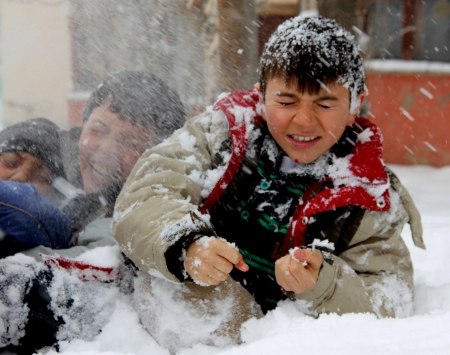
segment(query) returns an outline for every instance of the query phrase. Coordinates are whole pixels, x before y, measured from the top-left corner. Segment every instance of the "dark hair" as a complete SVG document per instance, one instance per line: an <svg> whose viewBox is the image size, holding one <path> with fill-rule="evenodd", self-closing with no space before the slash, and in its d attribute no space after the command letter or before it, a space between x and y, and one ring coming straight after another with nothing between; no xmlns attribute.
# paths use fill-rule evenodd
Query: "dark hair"
<svg viewBox="0 0 450 355"><path fill-rule="evenodd" d="M353 35L347 31L334 20L321 17L296 17L283 22L272 35L265 46L261 57L259 67L261 91L264 98L266 93L267 81L274 76L283 76L286 84L295 78L299 91L307 90L309 94L318 93L323 86L333 83L339 83L348 89L351 95L351 106L356 105L358 95L365 91L365 77L362 60L358 46Z"/></svg>
<svg viewBox="0 0 450 355"><path fill-rule="evenodd" d="M137 125L147 128L153 129L158 140L161 141L172 134L174 130L179 128L185 123L185 114L183 105L178 95L161 80L154 75L143 71L121 71L107 77L93 92L90 96L83 113L84 123L88 120L94 109L104 104L105 102L110 101L109 110L114 113L118 113L120 119L130 121L133 125Z"/></svg>
<svg viewBox="0 0 450 355"><path fill-rule="evenodd" d="M26 152L36 157L42 161L44 166L48 168L52 173L54 177L65 177L61 155L60 136L59 138L60 129L56 124L45 118L33 118L18 123L8 127L0 132L0 154L11 152Z"/></svg>

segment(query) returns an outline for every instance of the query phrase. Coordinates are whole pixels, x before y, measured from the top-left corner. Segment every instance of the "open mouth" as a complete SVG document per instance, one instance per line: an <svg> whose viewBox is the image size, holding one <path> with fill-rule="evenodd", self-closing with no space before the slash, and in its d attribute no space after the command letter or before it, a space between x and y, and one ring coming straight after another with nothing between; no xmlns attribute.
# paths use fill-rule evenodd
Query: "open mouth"
<svg viewBox="0 0 450 355"><path fill-rule="evenodd" d="M293 140L297 142L311 142L319 139L321 137L317 136L303 136L293 135L289 135L289 137Z"/></svg>

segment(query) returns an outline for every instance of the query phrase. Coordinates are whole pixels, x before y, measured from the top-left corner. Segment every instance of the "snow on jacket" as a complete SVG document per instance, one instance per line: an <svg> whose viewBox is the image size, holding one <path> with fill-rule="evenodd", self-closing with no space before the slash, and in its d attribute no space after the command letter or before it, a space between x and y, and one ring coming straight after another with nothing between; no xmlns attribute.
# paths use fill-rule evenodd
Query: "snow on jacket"
<svg viewBox="0 0 450 355"><path fill-rule="evenodd" d="M123 259L120 254L116 255L119 249L112 234L111 225L112 219L111 217L116 198L123 184L115 184L109 186L99 193L85 194L80 194L71 199L62 209L63 213L68 216L72 224L71 242L63 249L57 250L46 245L40 245L21 252L38 260L48 264L57 266L79 276L83 280L111 281L120 278L120 269L123 263ZM104 252L104 259L99 259L96 254L100 247Z"/></svg>
<svg viewBox="0 0 450 355"><path fill-rule="evenodd" d="M357 140L351 153L344 157L334 159L327 172L327 178L310 188L301 198L288 229L283 248L284 254L292 247L305 245L308 239L321 239L321 215L330 211L342 210L342 214L326 225L331 230L323 231L328 236L334 235L336 248L333 254L324 251L324 261L317 283L310 289L294 296L307 313L335 312L340 314L352 312L371 312L380 317L409 315L412 309L413 270L409 252L400 235L405 222L410 222L415 245L424 248L419 214L408 192L384 165L381 158L381 135L378 128L365 119L358 118L354 129L357 134ZM256 143L261 134L261 119L257 92L251 91L224 96L214 107L203 114L188 121L184 127L163 143L147 151L136 164L116 203L112 232L126 254L142 271L176 282L181 280L169 271L165 257L168 250L180 241L197 233L215 236L208 213L226 191L234 185L238 186L241 172L249 169L245 162L257 161L259 152ZM349 216L346 208L360 207L351 223L333 223Z"/></svg>
<svg viewBox="0 0 450 355"><path fill-rule="evenodd" d="M0 259L0 348L5 348L13 352L32 353L45 346L51 346L58 340L84 339L91 340L99 333L110 317L119 292L130 293L133 274L132 270L125 265L123 255L112 234L111 227L112 217L101 217L113 207L120 186L113 186L99 194L81 194L70 200L62 212L52 205L51 210L47 205L35 204L23 188L27 187L37 195L30 194L39 201L43 199L32 186L8 182L0 182L13 187L14 197L23 203L18 206L27 211L7 210L14 206L0 206L0 210L3 214L4 230L8 236L14 231L19 231L20 237L29 243L13 250L15 255ZM50 243L45 240L44 230L50 223L50 237L65 238L65 243ZM65 230L56 229L53 222L61 218L66 222ZM10 213L30 213L34 213L35 217L27 214L20 219ZM30 228L40 220L43 225L37 225L34 229ZM104 203L99 200L101 196Z"/></svg>
<svg viewBox="0 0 450 355"><path fill-rule="evenodd" d="M77 339L92 340L101 330L109 319L114 309L114 305L118 298L119 292L129 293L132 287L133 271L124 265L123 255L112 235L111 228L112 218L100 218L88 224L78 236L75 245L69 248L58 250L42 245L29 249L0 260L0 349L15 345L14 352L33 353L45 346L52 346L56 341Z"/></svg>

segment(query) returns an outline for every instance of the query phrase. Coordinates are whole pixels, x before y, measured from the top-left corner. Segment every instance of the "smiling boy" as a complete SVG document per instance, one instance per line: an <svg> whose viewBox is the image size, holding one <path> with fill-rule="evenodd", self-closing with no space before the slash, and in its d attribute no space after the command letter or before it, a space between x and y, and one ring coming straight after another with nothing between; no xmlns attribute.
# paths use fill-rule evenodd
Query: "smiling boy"
<svg viewBox="0 0 450 355"><path fill-rule="evenodd" d="M188 121L185 127L163 143L147 151L137 163L118 199L113 230L124 251L141 270L174 282L196 283L212 294L216 285L224 285L231 280L249 292L264 313L275 308L280 301L288 298L295 301L307 314L362 312L371 312L380 317L408 316L412 309L413 272L409 252L400 235L405 222L411 223L415 245L422 247L420 217L408 193L382 162L381 134L378 128L366 119L357 116L366 94L364 69L354 37L331 19L296 17L280 25L266 45L260 61L260 82L254 90L223 95L215 105L202 115ZM155 318L150 316L142 322L150 329ZM150 278L146 289L150 294L155 279Z"/></svg>
<svg viewBox="0 0 450 355"><path fill-rule="evenodd" d="M113 184L121 184L125 181L138 158L148 148L158 143L169 135L184 123L184 108L177 94L155 75L142 71L132 71L126 70L111 75L102 82L90 96L83 114L84 121L78 146L80 167L84 190L88 193L98 192Z"/></svg>
<svg viewBox="0 0 450 355"><path fill-rule="evenodd" d="M184 124L185 119L183 106L177 94L155 75L144 71L125 70L109 75L93 92L90 96L83 113L83 127L72 129L78 150L69 161L75 166L73 177L68 181L77 186L81 186L87 194L79 195L68 203L62 210L72 219L73 230L76 234L91 221L106 216L111 217L115 201L119 192L137 160L146 149L158 143ZM72 141L69 147L75 148Z"/></svg>

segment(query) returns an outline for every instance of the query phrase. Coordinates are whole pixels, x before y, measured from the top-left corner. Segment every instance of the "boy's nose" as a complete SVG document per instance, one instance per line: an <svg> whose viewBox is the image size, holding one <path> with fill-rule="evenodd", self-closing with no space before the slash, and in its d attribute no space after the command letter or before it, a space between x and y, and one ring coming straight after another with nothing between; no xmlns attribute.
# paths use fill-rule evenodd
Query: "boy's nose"
<svg viewBox="0 0 450 355"><path fill-rule="evenodd" d="M304 127L312 126L315 125L316 119L314 111L309 105L301 105L296 112L294 119L294 122L298 125Z"/></svg>

